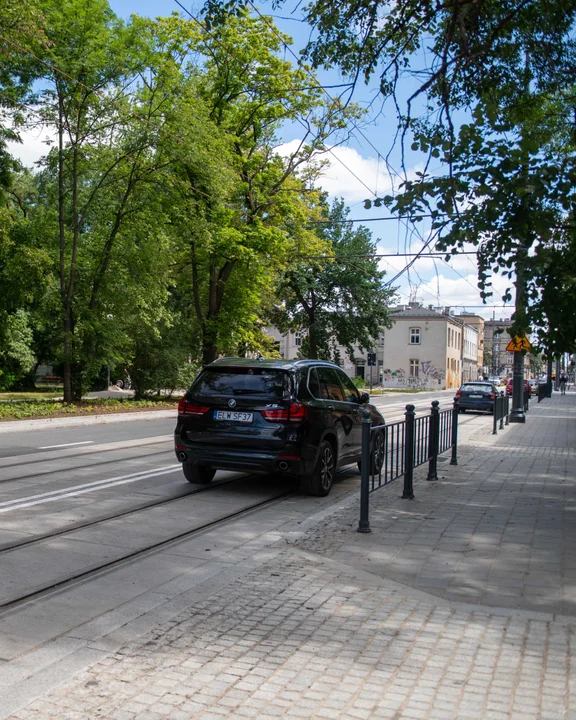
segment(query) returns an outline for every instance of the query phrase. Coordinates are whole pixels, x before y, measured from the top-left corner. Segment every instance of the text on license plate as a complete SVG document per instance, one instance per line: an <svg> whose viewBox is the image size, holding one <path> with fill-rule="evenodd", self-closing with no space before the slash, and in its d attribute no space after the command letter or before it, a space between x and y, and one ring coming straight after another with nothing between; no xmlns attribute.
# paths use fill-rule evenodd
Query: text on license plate
<svg viewBox="0 0 576 720"><path fill-rule="evenodd" d="M475 399L479 399L483 397L481 394L472 394L468 397Z"/></svg>
<svg viewBox="0 0 576 720"><path fill-rule="evenodd" d="M225 421L232 421L249 423L253 421L253 413L244 412L238 411L225 411L216 410L214 413L214 420Z"/></svg>

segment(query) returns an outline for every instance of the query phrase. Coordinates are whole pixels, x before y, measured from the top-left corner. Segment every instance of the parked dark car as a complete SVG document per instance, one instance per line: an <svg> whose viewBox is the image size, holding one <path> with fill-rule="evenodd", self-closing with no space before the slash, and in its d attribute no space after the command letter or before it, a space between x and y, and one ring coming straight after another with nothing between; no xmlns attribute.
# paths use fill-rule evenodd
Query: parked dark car
<svg viewBox="0 0 576 720"><path fill-rule="evenodd" d="M493 412L494 402L498 391L495 385L489 382L479 381L471 381L463 384L457 392L455 398L458 402L458 407L460 412L467 410L475 410Z"/></svg>
<svg viewBox="0 0 576 720"><path fill-rule="evenodd" d="M331 489L336 468L361 461L361 409L367 407L374 425L384 425L384 420L376 408L370 404L368 394L359 392L350 378L335 364L314 360L256 360L241 358L222 358L205 367L179 404L177 426L175 432L175 450L187 480L192 483L210 483L217 469L240 470L299 476L304 490L309 495L326 496ZM372 464L378 470L383 458L383 433L373 433Z"/></svg>
<svg viewBox="0 0 576 720"><path fill-rule="evenodd" d="M511 397L513 393L513 380L512 378L508 380L506 387L506 393ZM532 393L532 388L530 384L529 380L525 379L524 382L524 391L528 393L528 397L531 397Z"/></svg>

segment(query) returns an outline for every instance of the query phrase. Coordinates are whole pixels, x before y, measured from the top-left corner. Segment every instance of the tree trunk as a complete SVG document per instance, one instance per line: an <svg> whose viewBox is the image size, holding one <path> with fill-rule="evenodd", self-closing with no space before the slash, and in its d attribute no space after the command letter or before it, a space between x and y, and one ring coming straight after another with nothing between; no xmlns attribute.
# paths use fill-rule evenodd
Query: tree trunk
<svg viewBox="0 0 576 720"><path fill-rule="evenodd" d="M315 335L315 325L313 321L310 322L309 331L308 343L309 349L309 359L318 359L318 348Z"/></svg>
<svg viewBox="0 0 576 720"><path fill-rule="evenodd" d="M63 340L63 368L64 390L64 402L71 403L73 399L71 376L71 340L70 336L71 324L71 309L67 301L68 293L65 272L65 251L66 235L64 199L65 195L64 178L64 144L63 140L64 130L63 125L64 121L63 100L61 92L59 90L58 127L58 213L59 237L59 270L60 294L62 306L64 335Z"/></svg>
<svg viewBox="0 0 576 720"><path fill-rule="evenodd" d="M203 365L207 365L217 359L218 353L216 345L207 338L203 338L202 361Z"/></svg>

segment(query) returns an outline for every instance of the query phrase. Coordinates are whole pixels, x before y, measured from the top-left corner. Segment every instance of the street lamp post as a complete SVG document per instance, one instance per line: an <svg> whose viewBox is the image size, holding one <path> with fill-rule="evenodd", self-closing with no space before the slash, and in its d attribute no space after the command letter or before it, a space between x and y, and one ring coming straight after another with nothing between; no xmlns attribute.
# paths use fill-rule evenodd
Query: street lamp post
<svg viewBox="0 0 576 720"><path fill-rule="evenodd" d="M513 423L525 423L526 419L524 408L524 352L516 345L513 355L513 383L512 406L509 421ZM523 319L526 313L526 292L525 261L527 257L527 251L525 245L522 244L518 251L516 261L516 281L515 320L519 318Z"/></svg>

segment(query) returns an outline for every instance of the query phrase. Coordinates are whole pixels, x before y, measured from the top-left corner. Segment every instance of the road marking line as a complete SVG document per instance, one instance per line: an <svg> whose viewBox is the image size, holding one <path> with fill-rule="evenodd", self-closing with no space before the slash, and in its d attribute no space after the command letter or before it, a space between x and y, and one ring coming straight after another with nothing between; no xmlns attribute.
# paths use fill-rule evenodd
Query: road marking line
<svg viewBox="0 0 576 720"><path fill-rule="evenodd" d="M0 502L0 513L10 510L56 500L65 497L69 497L97 490L137 481L169 473L180 467L180 464L176 464L150 471L144 471L79 485L49 492L2 502Z"/></svg>
<svg viewBox="0 0 576 720"><path fill-rule="evenodd" d="M44 450L51 449L68 447L80 445L92 444L95 442L93 441L84 441L80 442L77 442L58 445L48 446L44 446L37 448L40 450Z"/></svg>

